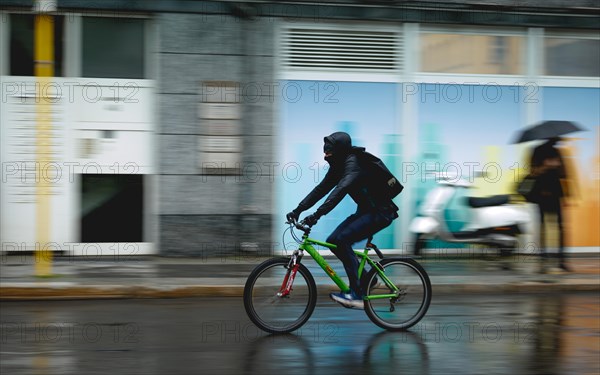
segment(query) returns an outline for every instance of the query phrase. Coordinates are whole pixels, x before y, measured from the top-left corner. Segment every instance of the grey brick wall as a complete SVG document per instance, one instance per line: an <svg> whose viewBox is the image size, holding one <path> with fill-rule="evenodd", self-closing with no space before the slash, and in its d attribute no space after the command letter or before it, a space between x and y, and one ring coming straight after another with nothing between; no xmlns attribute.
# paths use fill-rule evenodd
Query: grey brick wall
<svg viewBox="0 0 600 375"><path fill-rule="evenodd" d="M268 174L269 168L262 168L263 176L205 176L198 167L198 138L203 126L198 117L198 104L201 99L200 90L202 81L237 81L248 96L241 95L241 130L243 138L242 166L273 162L274 141L273 136L275 101L266 87L274 82L274 35L275 25L273 19L260 19L242 20L226 15L165 13L156 15L159 31L159 111L158 142L159 170L160 254L175 256L214 256L233 255L241 251L268 251L271 237L271 217L274 187ZM252 89L263 87L260 91Z"/></svg>

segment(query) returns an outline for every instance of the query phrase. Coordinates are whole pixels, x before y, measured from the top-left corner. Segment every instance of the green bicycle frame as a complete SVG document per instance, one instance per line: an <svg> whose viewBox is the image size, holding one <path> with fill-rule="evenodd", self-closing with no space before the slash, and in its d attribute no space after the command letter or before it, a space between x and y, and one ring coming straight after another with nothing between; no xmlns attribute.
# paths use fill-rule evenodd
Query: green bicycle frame
<svg viewBox="0 0 600 375"><path fill-rule="evenodd" d="M299 249L307 252L325 272L340 289L343 293L349 293L351 288L341 279L314 247L313 245L319 245L333 250L337 248L337 246L333 244L309 238L306 234L303 237L303 242L300 244ZM365 266L367 263L372 267L377 270L378 275L385 284L396 293L367 296L364 297L365 300L392 298L397 297L399 290L389 279L378 264L368 257L368 251L371 249L367 246L363 251L354 251L357 256L361 259L359 264L358 273L358 277L361 278Z"/></svg>

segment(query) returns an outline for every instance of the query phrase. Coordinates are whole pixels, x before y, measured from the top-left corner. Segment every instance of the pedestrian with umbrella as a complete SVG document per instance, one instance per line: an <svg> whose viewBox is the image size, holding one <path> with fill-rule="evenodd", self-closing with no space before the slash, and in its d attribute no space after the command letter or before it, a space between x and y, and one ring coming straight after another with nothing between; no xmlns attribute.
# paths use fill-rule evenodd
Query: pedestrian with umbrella
<svg viewBox="0 0 600 375"><path fill-rule="evenodd" d="M574 123L567 121L545 121L520 132L513 143L519 143L537 140L546 140L542 144L534 148L530 161L531 172L525 179L530 181L526 188L520 187L519 192L525 196L528 201L537 204L539 212L540 244L542 259L549 257L546 251L546 236L545 224L549 215L555 216L557 225L559 246L558 256L560 268L564 271L569 271L566 262L566 257L564 251L564 228L563 223L562 200L569 193L561 181L567 180L567 174L563 158L559 150L556 146L562 135L584 130Z"/></svg>

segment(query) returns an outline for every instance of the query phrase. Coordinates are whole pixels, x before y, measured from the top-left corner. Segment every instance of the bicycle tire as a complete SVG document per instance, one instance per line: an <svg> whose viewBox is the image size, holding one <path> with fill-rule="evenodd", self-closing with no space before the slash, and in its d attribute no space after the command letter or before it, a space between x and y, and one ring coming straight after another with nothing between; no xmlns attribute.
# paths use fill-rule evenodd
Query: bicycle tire
<svg viewBox="0 0 600 375"><path fill-rule="evenodd" d="M256 267L249 276L246 282L243 295L244 305L248 316L253 323L261 329L269 333L289 333L301 327L311 316L316 305L317 295L316 284L312 275L306 266L299 264L292 290L288 296L284 297L277 296L288 270L289 258L274 258L265 261Z"/></svg>
<svg viewBox="0 0 600 375"><path fill-rule="evenodd" d="M365 300L365 311L371 321L380 327L392 331L400 331L408 329L420 321L426 314L432 298L432 289L430 280L424 268L415 260L408 258L389 258L381 261L380 263L384 270L385 274L402 293L395 300L391 298ZM393 293L382 281L376 282L377 270L373 267L366 276L367 282L367 296Z"/></svg>

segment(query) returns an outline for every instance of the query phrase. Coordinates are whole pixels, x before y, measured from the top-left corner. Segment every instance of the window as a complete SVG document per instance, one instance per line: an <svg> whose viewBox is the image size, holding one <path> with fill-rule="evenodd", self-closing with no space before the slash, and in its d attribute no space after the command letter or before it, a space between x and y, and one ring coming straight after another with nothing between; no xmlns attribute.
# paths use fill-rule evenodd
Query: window
<svg viewBox="0 0 600 375"><path fill-rule="evenodd" d="M143 242L143 218L144 214L143 195L143 175L105 174L83 174L81 188L81 215L80 230L81 242L87 243L94 242Z"/></svg>
<svg viewBox="0 0 600 375"><path fill-rule="evenodd" d="M124 78L141 79L145 78L144 65L144 19L93 17L84 17L82 21L82 76L100 78Z"/></svg>
<svg viewBox="0 0 600 375"><path fill-rule="evenodd" d="M9 75L16 76L34 76L34 22L35 16L31 14L10 14L10 68ZM54 25L54 76L63 76L62 68L63 52L63 33L64 19L61 15L53 17Z"/></svg>
<svg viewBox="0 0 600 375"><path fill-rule="evenodd" d="M505 65L505 59L507 56L506 52L507 48L506 42L507 42L506 38L501 36L494 36L491 43L489 47L490 53L490 63L492 64Z"/></svg>
<svg viewBox="0 0 600 375"><path fill-rule="evenodd" d="M544 39L545 61L545 65L544 74L555 76L585 76L596 77L600 76L600 40L552 37L549 37Z"/></svg>
<svg viewBox="0 0 600 375"><path fill-rule="evenodd" d="M523 64L522 47L525 39L520 36L484 35L433 33L425 32L421 35L420 72L442 73L473 74L523 74Z"/></svg>

